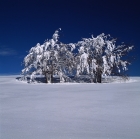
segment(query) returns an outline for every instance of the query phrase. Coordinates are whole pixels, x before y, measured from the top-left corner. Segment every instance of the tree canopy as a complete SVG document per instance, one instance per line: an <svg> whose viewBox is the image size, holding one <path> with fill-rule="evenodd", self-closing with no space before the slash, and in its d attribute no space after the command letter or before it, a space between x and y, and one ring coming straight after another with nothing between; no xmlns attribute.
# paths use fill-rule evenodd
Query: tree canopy
<svg viewBox="0 0 140 139"><path fill-rule="evenodd" d="M123 44L119 45L115 45L117 40L113 38L109 35L106 35L103 33L94 38L93 34L90 38L84 38L76 43L72 43L66 44L59 41L59 31L62 29L57 29L59 30L56 30L52 37L52 39L47 39L41 46L38 42L36 46L35 46L30 49L28 54L24 59L24 68L22 71L23 76L24 74L24 78L25 80L26 76L30 76L30 81L34 80L35 75L44 75L47 83L49 82L53 82L53 79L56 74L60 79L60 82L80 82L81 78L81 76L89 77L91 82L97 82L101 83L102 81L102 77L106 78L110 76L120 76L124 75L124 71L128 70L127 66L131 64L126 57L127 53L132 50L134 46L130 46Z"/></svg>

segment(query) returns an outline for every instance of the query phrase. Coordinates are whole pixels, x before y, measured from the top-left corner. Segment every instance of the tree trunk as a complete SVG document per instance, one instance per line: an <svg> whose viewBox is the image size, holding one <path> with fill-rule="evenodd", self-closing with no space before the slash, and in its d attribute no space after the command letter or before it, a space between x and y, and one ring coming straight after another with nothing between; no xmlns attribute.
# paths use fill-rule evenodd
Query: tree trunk
<svg viewBox="0 0 140 139"><path fill-rule="evenodd" d="M99 55L97 58L97 66L98 64L97 71L97 83L101 83L102 81L102 66L103 60L102 62L102 57Z"/></svg>
<svg viewBox="0 0 140 139"><path fill-rule="evenodd" d="M50 82L53 83L53 65L51 65L50 78Z"/></svg>
<svg viewBox="0 0 140 139"><path fill-rule="evenodd" d="M48 77L47 73L45 73L46 83L48 83Z"/></svg>
<svg viewBox="0 0 140 139"><path fill-rule="evenodd" d="M97 73L97 83L101 83L102 81L102 73L100 68L98 68Z"/></svg>
<svg viewBox="0 0 140 139"><path fill-rule="evenodd" d="M101 83L101 75L102 74L98 73L97 78L97 83Z"/></svg>
<svg viewBox="0 0 140 139"><path fill-rule="evenodd" d="M53 83L53 74L51 74L51 83Z"/></svg>

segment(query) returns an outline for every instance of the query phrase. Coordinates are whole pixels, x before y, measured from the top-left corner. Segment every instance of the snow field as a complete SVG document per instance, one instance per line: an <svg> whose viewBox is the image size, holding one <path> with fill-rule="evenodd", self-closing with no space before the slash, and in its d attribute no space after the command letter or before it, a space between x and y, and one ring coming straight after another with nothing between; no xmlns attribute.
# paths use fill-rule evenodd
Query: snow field
<svg viewBox="0 0 140 139"><path fill-rule="evenodd" d="M72 84L68 83L64 84L29 84L15 80L15 76L0 76L0 139L139 139L140 137L140 78L133 78L127 83L91 84L85 84L87 83L79 84Z"/></svg>

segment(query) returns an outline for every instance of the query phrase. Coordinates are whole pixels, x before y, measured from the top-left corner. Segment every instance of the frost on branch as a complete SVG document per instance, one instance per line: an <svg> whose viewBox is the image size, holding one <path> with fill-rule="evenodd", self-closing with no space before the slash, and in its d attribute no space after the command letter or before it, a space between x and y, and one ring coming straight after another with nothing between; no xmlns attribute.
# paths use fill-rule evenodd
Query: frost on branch
<svg viewBox="0 0 140 139"><path fill-rule="evenodd" d="M31 48L28 54L24 59L24 63L25 67L22 71L22 74L25 74L24 79L26 76L30 76L30 82L34 81L36 75L44 75L47 83L49 82L53 82L55 76L59 77L61 83L62 82L81 82L83 77L90 79L90 82L97 82L101 83L103 78L106 78L110 76L119 76L124 75L124 71L128 70L127 66L131 63L126 58L127 53L132 50L133 46L128 46L123 44L117 46L116 43L116 39L111 39L110 35L106 35L103 33L99 35L96 37L91 36L91 38L84 38L76 43L73 43L65 44L59 41L59 31L62 29L57 29L59 30L56 30L52 37L52 39L47 40L44 44L40 45L39 43L35 46Z"/></svg>

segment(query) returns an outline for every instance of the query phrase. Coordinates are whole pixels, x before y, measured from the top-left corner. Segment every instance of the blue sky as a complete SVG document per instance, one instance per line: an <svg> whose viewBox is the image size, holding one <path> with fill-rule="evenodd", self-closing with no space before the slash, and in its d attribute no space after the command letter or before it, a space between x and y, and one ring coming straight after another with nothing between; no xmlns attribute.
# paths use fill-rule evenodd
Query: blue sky
<svg viewBox="0 0 140 139"><path fill-rule="evenodd" d="M94 36L98 35L102 33L109 34L114 38L118 38L118 42L123 42L127 44L131 44L135 45L135 49L132 53L136 59L129 68L129 75L134 76L140 76L140 43L139 39L140 25L140 10L138 5L138 1L132 0L123 1L99 0L73 0L69 1L59 0L11 0L1 0L0 3L0 74L20 74L23 67L21 64L23 62L23 58L27 55L27 51L38 43L43 43L47 38L51 38L55 30L61 27L60 40L65 43L75 42L79 41L83 37L89 37L93 34Z"/></svg>

